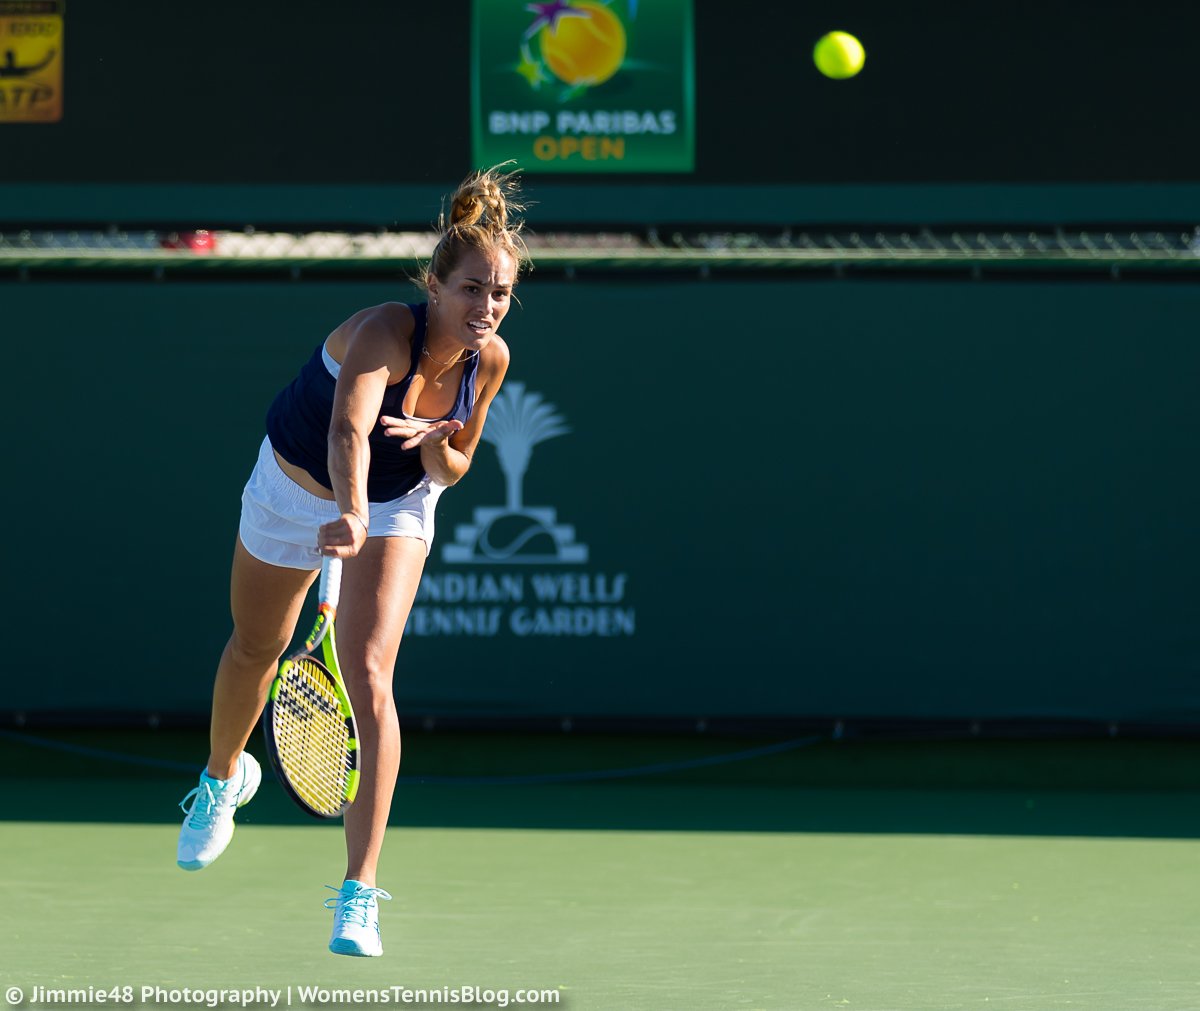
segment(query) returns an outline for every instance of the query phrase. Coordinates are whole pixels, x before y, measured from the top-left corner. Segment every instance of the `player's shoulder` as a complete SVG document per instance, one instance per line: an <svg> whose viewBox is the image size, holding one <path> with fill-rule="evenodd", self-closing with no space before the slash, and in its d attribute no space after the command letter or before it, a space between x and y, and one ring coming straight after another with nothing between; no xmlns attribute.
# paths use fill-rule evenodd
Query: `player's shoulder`
<svg viewBox="0 0 1200 1011"><path fill-rule="evenodd" d="M364 308L355 313L348 322L353 324L357 328L368 328L389 331L410 338L415 324L414 316L411 306L402 302L387 302Z"/></svg>
<svg viewBox="0 0 1200 1011"><path fill-rule="evenodd" d="M353 314L330 335L326 345L328 352L339 362L346 363L352 353L359 362L366 362L369 371L382 362L388 362L391 369L399 368L408 362L407 350L415 327L412 310L405 303L391 302L364 308Z"/></svg>
<svg viewBox="0 0 1200 1011"><path fill-rule="evenodd" d="M412 308L403 302L388 302L362 309L351 316L339 329L340 341L333 342L365 348L374 348L382 351L407 347L416 327ZM331 353L336 353L331 346Z"/></svg>
<svg viewBox="0 0 1200 1011"><path fill-rule="evenodd" d="M510 360L510 350L505 340L497 332L487 344L482 353L482 358L485 363L489 361L506 365Z"/></svg>
<svg viewBox="0 0 1200 1011"><path fill-rule="evenodd" d="M511 357L508 345L499 334L495 334L483 350L481 354L481 367L488 376L502 376L508 367Z"/></svg>

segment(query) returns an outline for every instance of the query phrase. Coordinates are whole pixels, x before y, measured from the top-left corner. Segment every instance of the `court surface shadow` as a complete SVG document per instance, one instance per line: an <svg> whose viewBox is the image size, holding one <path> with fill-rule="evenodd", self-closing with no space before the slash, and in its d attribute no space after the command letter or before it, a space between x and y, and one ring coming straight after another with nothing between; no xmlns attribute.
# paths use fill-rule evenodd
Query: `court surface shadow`
<svg viewBox="0 0 1200 1011"><path fill-rule="evenodd" d="M391 820L396 826L671 831L873 833L1195 838L1200 835L1200 765L1195 744L1187 741L979 741L835 742L804 737L789 741L589 736L410 733ZM191 788L207 750L204 734L192 731L5 731L0 734L0 821L171 823L183 817L177 803ZM239 824L314 824L290 802L268 772L258 797L239 814ZM261 741L249 749L262 756Z"/></svg>

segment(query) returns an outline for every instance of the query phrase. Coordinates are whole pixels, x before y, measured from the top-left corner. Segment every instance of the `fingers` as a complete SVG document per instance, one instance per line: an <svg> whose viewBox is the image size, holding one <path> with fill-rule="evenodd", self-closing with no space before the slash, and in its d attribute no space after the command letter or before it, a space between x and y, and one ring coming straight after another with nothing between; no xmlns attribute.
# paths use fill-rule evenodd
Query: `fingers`
<svg viewBox="0 0 1200 1011"><path fill-rule="evenodd" d="M413 421L409 419L382 416L379 423L384 427L385 435L392 437L403 437L407 438L425 430L429 427L427 423Z"/></svg>
<svg viewBox="0 0 1200 1011"><path fill-rule="evenodd" d="M403 418L396 418L389 416L380 416L380 423L388 435L410 435L426 431L444 431L450 435L464 427L464 423L456 419L450 419L433 422L426 422Z"/></svg>
<svg viewBox="0 0 1200 1011"><path fill-rule="evenodd" d="M435 423L427 426L422 431L418 432L404 442L400 448L405 449L413 448L426 442L433 443L444 441L452 434L462 428L462 423L455 421L448 421Z"/></svg>
<svg viewBox="0 0 1200 1011"><path fill-rule="evenodd" d="M462 422L455 419L432 422L421 422L410 419L381 416L380 421L386 436L404 438L401 448L406 449L414 448L427 441L439 441L447 438L464 427Z"/></svg>
<svg viewBox="0 0 1200 1011"><path fill-rule="evenodd" d="M326 556L344 558L356 556L366 539L366 533L361 524L354 515L346 514L333 521L320 526L317 535L317 545L319 553Z"/></svg>

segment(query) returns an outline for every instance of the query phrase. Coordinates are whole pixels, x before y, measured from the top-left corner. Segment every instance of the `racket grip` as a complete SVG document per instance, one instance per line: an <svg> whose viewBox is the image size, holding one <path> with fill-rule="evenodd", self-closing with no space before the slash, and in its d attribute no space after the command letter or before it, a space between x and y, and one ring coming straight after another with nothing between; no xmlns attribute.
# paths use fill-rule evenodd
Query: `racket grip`
<svg viewBox="0 0 1200 1011"><path fill-rule="evenodd" d="M340 591L342 571L342 559L333 557L327 557L323 559L319 585L319 601L322 607L326 607L332 612L336 612L340 595Z"/></svg>

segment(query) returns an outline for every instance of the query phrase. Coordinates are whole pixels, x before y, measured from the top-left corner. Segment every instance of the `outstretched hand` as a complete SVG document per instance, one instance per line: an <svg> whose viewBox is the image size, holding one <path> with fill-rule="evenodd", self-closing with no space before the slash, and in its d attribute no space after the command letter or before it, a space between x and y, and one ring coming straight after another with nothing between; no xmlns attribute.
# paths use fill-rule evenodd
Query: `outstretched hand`
<svg viewBox="0 0 1200 1011"><path fill-rule="evenodd" d="M455 433L463 429L463 423L457 420L445 420L431 423L409 419L384 416L379 421L384 427L385 436L404 438L401 449L410 449L425 444L435 445L446 440Z"/></svg>

